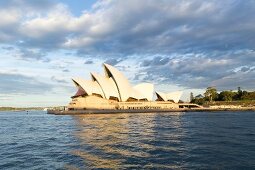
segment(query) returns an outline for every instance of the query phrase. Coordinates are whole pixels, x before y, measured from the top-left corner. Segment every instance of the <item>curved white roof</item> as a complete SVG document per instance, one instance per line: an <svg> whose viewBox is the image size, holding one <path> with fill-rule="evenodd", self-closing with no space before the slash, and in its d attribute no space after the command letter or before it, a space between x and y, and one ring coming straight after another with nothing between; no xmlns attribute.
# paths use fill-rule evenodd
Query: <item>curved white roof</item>
<svg viewBox="0 0 255 170"><path fill-rule="evenodd" d="M150 83L143 83L139 84L133 87L134 89L140 93L139 99L147 99L148 101L152 101L153 97L154 85Z"/></svg>
<svg viewBox="0 0 255 170"><path fill-rule="evenodd" d="M104 62L105 73L108 78L112 78L114 81L117 87L120 97L120 101L125 101L130 97L136 98L136 96L134 96L134 93L132 87L129 83L129 82L123 74L118 70L112 66L105 63Z"/></svg>
<svg viewBox="0 0 255 170"><path fill-rule="evenodd" d="M178 91L169 93L156 92L157 97L165 101L172 100L176 103L178 103L180 99L183 92L181 91Z"/></svg>
<svg viewBox="0 0 255 170"><path fill-rule="evenodd" d="M161 92L155 92L158 98L164 101L167 101L167 98L165 93Z"/></svg>
<svg viewBox="0 0 255 170"><path fill-rule="evenodd" d="M110 97L110 96L118 98L120 101L120 99L119 95L118 90L115 83L113 79L111 78L104 77L96 73L91 73L92 78L99 84L104 94L103 96L107 99L111 98Z"/></svg>
<svg viewBox="0 0 255 170"><path fill-rule="evenodd" d="M94 81L89 80L85 80L81 78L76 78L72 79L76 86L78 86L82 88L88 95L92 95L93 93L101 95L103 98L104 96L103 92L102 90L98 83Z"/></svg>
<svg viewBox="0 0 255 170"><path fill-rule="evenodd" d="M88 94L86 95L98 94L102 96L104 98L109 99L112 97L118 98L119 101L126 101L130 98L136 99L138 100L143 99L147 99L148 101L152 101L153 97L154 85L150 83L142 83L137 85L133 87L131 85L125 76L118 70L112 66L107 64L103 64L105 72L105 76L100 75L96 73L91 73L92 80L85 80L81 78L77 78L73 79L73 80L75 84L78 88L78 90L77 94ZM179 101L182 94L182 92L178 91L177 92L165 93L160 92L156 92L157 97L161 100L165 101L172 100L176 103Z"/></svg>
<svg viewBox="0 0 255 170"><path fill-rule="evenodd" d="M176 103L178 103L183 93L182 91L177 91L175 92L167 93L167 98L168 100L172 100Z"/></svg>

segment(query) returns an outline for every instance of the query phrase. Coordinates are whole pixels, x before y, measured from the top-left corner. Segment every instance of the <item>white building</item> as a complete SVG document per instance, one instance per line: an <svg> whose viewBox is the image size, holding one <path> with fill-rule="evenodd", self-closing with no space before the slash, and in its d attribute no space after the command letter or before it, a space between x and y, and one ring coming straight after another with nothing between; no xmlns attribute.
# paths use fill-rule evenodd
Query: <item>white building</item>
<svg viewBox="0 0 255 170"><path fill-rule="evenodd" d="M68 107L73 109L74 108L85 108L83 109L91 108L110 109L114 108L118 108L124 104L126 105L130 104L134 105L140 102L146 103L146 106L150 107L154 107L155 103L162 104L162 102L168 103L172 106L179 101L182 94L182 92L174 92L168 93L156 92L157 102L152 102L153 98L154 89L154 85L150 83L143 83L133 86L129 82L127 78L118 70L114 67L105 63L103 64L105 75L101 75L96 73L91 73L91 80L85 80L81 78L74 78L72 79L74 83L78 90L76 94L72 96L72 100ZM150 103L150 106L147 105Z"/></svg>

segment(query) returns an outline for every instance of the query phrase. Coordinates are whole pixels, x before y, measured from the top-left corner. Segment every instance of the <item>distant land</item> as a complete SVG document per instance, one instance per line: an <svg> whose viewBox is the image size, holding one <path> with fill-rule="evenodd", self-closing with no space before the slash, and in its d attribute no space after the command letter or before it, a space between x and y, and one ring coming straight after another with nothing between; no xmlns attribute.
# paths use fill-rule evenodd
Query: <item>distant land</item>
<svg viewBox="0 0 255 170"><path fill-rule="evenodd" d="M44 110L44 107L26 107L22 108L18 107L0 107L0 111L19 111L34 110Z"/></svg>
<svg viewBox="0 0 255 170"><path fill-rule="evenodd" d="M204 107L204 108L219 109L242 109L240 110L250 109L254 110L255 108L255 91L251 91L251 92L243 90L239 87L238 86L237 91L232 91L230 90L226 91L222 91L218 93L216 88L212 87L208 87L205 92L204 95L200 94L194 97L193 98L193 94L191 91L190 98L190 103L194 103ZM65 106L61 106L41 107L6 107L8 106L2 107L0 105L0 111L21 111L44 110L46 111L47 109L54 110L65 110ZM183 103L180 100L179 103Z"/></svg>
<svg viewBox="0 0 255 170"><path fill-rule="evenodd" d="M216 88L214 87L208 87L205 92L204 95L200 94L195 97L193 97L193 93L191 91L190 98L191 103L193 103L204 106L205 107L219 107L224 107L224 106L228 107L231 105L234 107L255 107L255 91L251 91L241 90L241 87L239 87L238 86L237 91L228 90L218 93Z"/></svg>
<svg viewBox="0 0 255 170"><path fill-rule="evenodd" d="M53 109L53 108L55 109L62 108L62 106L57 106L59 107L0 107L0 111L25 111L40 110Z"/></svg>

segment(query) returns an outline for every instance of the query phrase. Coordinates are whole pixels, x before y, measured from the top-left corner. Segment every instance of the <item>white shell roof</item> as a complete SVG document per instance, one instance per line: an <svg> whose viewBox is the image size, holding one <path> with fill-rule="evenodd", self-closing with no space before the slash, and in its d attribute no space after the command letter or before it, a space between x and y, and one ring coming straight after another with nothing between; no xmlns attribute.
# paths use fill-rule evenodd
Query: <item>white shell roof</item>
<svg viewBox="0 0 255 170"><path fill-rule="evenodd" d="M76 78L72 79L77 87L77 85L80 86L88 95L92 95L92 93L98 94L102 96L103 97L104 95L102 90L99 84L97 83L99 82L89 80L85 80L81 78Z"/></svg>
<svg viewBox="0 0 255 170"><path fill-rule="evenodd" d="M177 91L175 92L167 93L167 98L168 100L172 100L176 103L178 103L183 93L182 91Z"/></svg>
<svg viewBox="0 0 255 170"><path fill-rule="evenodd" d="M104 98L108 99L111 97L115 97L119 99L119 101L126 101L130 98L138 99L147 99L148 101L152 101L153 97L154 85L150 83L142 83L132 87L127 78L118 70L114 67L108 64L103 64L105 72L105 76L95 73L91 73L92 80L85 80L81 78L74 78L73 80L76 86L80 87L88 94L86 95L98 94L102 96ZM172 100L177 103L180 99L182 92L179 91L177 92L168 93L156 92L157 96L161 98L165 101Z"/></svg>
<svg viewBox="0 0 255 170"><path fill-rule="evenodd" d="M153 97L154 85L150 83L143 83L139 84L133 87L138 93L139 95L140 96L136 98L140 99L147 99L148 101L152 101Z"/></svg>
<svg viewBox="0 0 255 170"><path fill-rule="evenodd" d="M172 100L176 103L178 103L181 97L181 95L184 93L181 91L175 91L177 92L166 93L160 92L156 92L156 93L158 96L159 97L163 99L165 101Z"/></svg>
<svg viewBox="0 0 255 170"><path fill-rule="evenodd" d="M125 101L130 97L131 97L135 98L134 94L133 89L126 77L118 70L112 66L104 63L105 72L107 77L112 77L117 86L121 101Z"/></svg>
<svg viewBox="0 0 255 170"><path fill-rule="evenodd" d="M98 83L100 86L104 94L104 96L107 100L108 98L109 100L110 96L117 97L120 101L120 99L117 87L112 78L110 78L104 77L96 73L91 73L92 78L94 78L97 83L98 81Z"/></svg>
<svg viewBox="0 0 255 170"><path fill-rule="evenodd" d="M159 96L162 100L167 101L168 100L166 94L162 92L158 92L157 90L156 94L158 97L159 99Z"/></svg>

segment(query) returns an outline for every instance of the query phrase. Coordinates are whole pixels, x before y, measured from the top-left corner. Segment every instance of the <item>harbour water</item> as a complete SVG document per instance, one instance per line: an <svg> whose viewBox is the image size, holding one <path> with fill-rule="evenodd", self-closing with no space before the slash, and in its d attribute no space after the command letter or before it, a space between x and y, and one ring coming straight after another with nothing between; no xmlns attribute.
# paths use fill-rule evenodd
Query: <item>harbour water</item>
<svg viewBox="0 0 255 170"><path fill-rule="evenodd" d="M206 112L172 113L114 114L101 114L76 116L60 115L49 115L42 111L31 111L29 112L0 112L0 169L255 169L255 112Z"/></svg>

